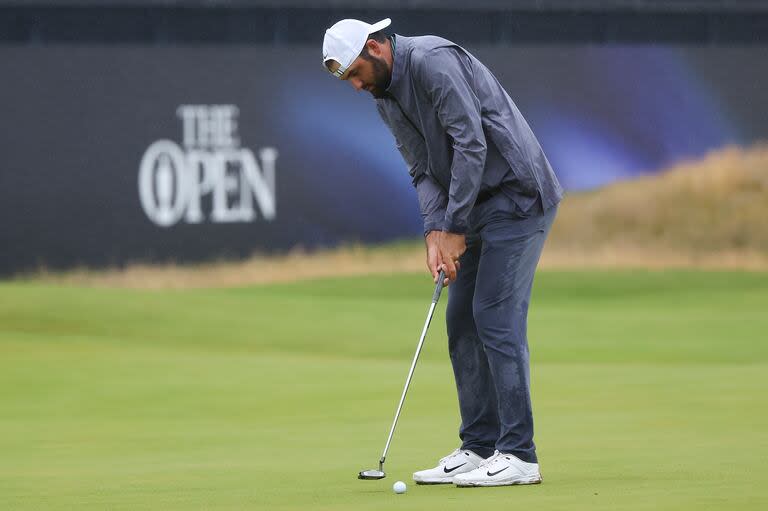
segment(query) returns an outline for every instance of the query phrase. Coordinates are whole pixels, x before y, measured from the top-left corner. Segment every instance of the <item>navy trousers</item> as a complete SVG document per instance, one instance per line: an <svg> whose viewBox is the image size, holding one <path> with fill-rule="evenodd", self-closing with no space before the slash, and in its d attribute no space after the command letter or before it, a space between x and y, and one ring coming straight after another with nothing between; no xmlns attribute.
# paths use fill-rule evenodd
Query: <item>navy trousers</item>
<svg viewBox="0 0 768 511"><path fill-rule="evenodd" d="M473 232L467 236L467 249L460 259L460 268L456 281L450 285L446 317L450 356L455 376L461 415L460 437L463 449L469 449L486 458L495 450L514 455L527 462L537 462L530 391L527 316L534 275L545 240L556 215L557 207L524 217L487 205L476 207L471 216Z"/></svg>

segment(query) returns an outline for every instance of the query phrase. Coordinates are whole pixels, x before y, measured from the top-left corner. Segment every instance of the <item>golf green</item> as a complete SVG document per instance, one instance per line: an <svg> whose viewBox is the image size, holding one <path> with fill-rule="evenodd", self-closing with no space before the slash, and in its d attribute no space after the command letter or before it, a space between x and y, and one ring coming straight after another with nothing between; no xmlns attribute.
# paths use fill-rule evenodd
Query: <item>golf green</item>
<svg viewBox="0 0 768 511"><path fill-rule="evenodd" d="M0 283L0 509L155 510L279 510L456 509L615 510L767 509L768 500L768 274L739 272L543 271L537 276L529 323L536 437L544 480L543 485L481 489L412 485L411 475L457 447L458 412L445 338L443 299L428 336L381 481L358 481L357 472L377 465L432 294L432 282L422 274L337 279L233 289L150 291L64 287L22 282ZM395 495L390 488L397 479L409 483L406 495Z"/></svg>

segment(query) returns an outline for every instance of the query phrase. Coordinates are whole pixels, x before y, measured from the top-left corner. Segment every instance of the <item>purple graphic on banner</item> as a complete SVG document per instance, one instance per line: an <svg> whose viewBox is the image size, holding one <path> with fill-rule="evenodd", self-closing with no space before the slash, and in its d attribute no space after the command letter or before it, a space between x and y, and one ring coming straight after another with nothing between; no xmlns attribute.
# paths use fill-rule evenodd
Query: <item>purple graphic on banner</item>
<svg viewBox="0 0 768 511"><path fill-rule="evenodd" d="M487 49L476 52L500 78L530 123L567 190L589 189L645 173L654 172L684 159L700 157L708 151L728 144L745 142L725 112L716 90L692 68L686 50L666 47L623 47L542 49ZM409 181L391 137L383 126L367 93L356 93L348 85L302 70L281 91L278 111L281 130L295 137L301 148L330 162L342 157L348 160L337 184L341 194L354 165L387 180L398 190L408 186ZM523 76L508 72L515 69L527 70Z"/></svg>
<svg viewBox="0 0 768 511"><path fill-rule="evenodd" d="M579 54L579 72L569 76L568 87L560 87L559 93L548 97L535 97L529 116L550 159L567 189L575 190L593 188L613 181L660 170L684 159L700 157L712 149L742 141L702 77L697 77L679 50L668 48L603 48Z"/></svg>

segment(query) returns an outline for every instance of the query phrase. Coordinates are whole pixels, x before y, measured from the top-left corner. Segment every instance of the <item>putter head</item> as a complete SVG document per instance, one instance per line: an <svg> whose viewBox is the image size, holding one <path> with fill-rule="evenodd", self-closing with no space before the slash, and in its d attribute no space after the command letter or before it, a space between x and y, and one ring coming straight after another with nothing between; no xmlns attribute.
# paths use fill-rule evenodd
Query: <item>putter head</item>
<svg viewBox="0 0 768 511"><path fill-rule="evenodd" d="M359 472L358 479L367 480L377 480L382 479L386 477L385 471L372 469L370 470L366 470Z"/></svg>

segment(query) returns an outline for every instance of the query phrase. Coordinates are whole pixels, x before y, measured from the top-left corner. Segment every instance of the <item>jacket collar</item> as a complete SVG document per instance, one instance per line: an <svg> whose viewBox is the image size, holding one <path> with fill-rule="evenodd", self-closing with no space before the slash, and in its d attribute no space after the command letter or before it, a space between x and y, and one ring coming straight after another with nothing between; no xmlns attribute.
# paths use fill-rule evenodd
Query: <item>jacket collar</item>
<svg viewBox="0 0 768 511"><path fill-rule="evenodd" d="M408 54L411 48L411 38L393 34L395 41L393 55L393 62L390 83L386 90L390 95L397 96L401 88L409 67Z"/></svg>

